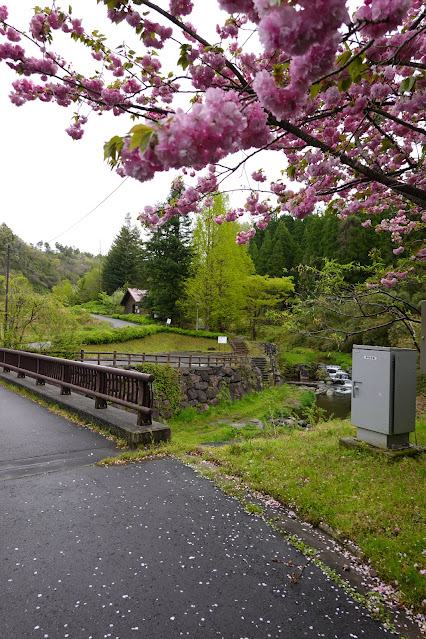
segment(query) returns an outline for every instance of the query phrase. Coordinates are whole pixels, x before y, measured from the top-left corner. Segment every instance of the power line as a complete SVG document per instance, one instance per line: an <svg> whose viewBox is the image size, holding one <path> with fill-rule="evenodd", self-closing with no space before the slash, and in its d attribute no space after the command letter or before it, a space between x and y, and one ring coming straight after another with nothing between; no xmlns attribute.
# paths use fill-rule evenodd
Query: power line
<svg viewBox="0 0 426 639"><path fill-rule="evenodd" d="M90 211L77 221L64 231L46 242L49 244L55 240L62 236L72 229L85 219L95 211L105 202L128 180L128 175L113 191L100 202Z"/></svg>

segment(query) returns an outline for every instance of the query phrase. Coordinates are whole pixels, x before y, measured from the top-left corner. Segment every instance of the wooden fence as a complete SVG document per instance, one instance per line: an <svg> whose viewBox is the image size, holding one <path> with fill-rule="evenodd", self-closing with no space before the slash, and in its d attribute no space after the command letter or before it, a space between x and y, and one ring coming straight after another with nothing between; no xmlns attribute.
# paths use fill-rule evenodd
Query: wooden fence
<svg viewBox="0 0 426 639"><path fill-rule="evenodd" d="M36 384L41 385L47 383L59 386L63 395L68 395L72 391L95 398L95 408L107 408L107 402L135 410L138 414L137 425L152 423L153 403L153 393L152 384L155 376L129 370L97 365L22 351L0 348L0 364L5 372L15 371L21 379L27 375L36 379Z"/></svg>
<svg viewBox="0 0 426 639"><path fill-rule="evenodd" d="M165 353L155 354L110 352L95 352L82 350L74 353L73 358L81 362L94 362L99 365L116 366L125 366L129 367L146 362L157 364L168 364L175 368L190 367L227 366L240 366L248 363L248 358L239 356L232 353L218 354L192 354L184 355L176 353ZM50 355L55 355L55 352L50 352Z"/></svg>

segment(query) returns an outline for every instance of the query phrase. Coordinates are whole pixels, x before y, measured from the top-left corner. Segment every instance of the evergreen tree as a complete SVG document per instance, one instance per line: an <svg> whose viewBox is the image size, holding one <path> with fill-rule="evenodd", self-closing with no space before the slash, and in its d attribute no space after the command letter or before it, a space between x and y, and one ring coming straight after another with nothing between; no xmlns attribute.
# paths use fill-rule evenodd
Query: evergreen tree
<svg viewBox="0 0 426 639"><path fill-rule="evenodd" d="M143 250L142 243L139 231L136 227L131 227L131 218L129 213L125 218L125 223L116 237L113 242L110 250L106 256L102 270L102 287L108 294L112 294L116 289L126 286L141 288L143 287Z"/></svg>
<svg viewBox="0 0 426 639"><path fill-rule="evenodd" d="M270 278L267 276L253 275L247 278L247 286L246 309L248 316L252 339L255 340L259 326L265 320L265 313L284 301L285 297L295 290L291 277L286 277Z"/></svg>
<svg viewBox="0 0 426 639"><path fill-rule="evenodd" d="M337 252L338 244L339 226L340 228L341 223L335 214L331 213L332 214L325 214L324 218L323 237L321 246L322 250L322 257L330 259L335 258Z"/></svg>
<svg viewBox="0 0 426 639"><path fill-rule="evenodd" d="M290 271L297 262L297 248L296 243L286 225L281 222L278 226L274 236L275 244L278 244L277 248L278 252L282 254L281 271L273 272L271 268L268 272L268 274L273 277L280 277L283 273L283 269Z"/></svg>
<svg viewBox="0 0 426 639"><path fill-rule="evenodd" d="M285 256L283 250L282 243L278 240L273 241L273 249L269 259L267 263L267 274L273 277L280 277L283 275L283 271L285 262Z"/></svg>
<svg viewBox="0 0 426 639"><path fill-rule="evenodd" d="M145 254L145 266L147 286L149 292L144 301L144 306L163 320L170 318L174 324L181 324L182 318L182 309L178 302L182 302L184 297L184 283L188 276L192 255L192 250L190 246L191 222L189 217L175 216L152 234L150 239L144 244ZM168 200L169 203L178 198L181 190L173 187Z"/></svg>
<svg viewBox="0 0 426 639"><path fill-rule="evenodd" d="M258 255L257 266L256 264L257 271L260 275L264 275L268 274L268 267L269 261L273 251L273 243L271 231L268 227L265 233L263 242L259 250Z"/></svg>

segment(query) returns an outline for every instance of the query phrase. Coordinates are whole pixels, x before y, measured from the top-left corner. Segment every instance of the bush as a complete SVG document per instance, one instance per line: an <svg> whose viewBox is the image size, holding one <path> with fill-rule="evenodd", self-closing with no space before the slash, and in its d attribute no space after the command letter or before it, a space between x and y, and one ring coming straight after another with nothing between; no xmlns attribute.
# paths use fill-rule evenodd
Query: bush
<svg viewBox="0 0 426 639"><path fill-rule="evenodd" d="M165 364L159 365L144 362L144 363L133 367L134 370L145 373L154 375L154 391L155 389L154 401L156 396L160 398L160 402L163 399L167 399L170 403L169 410L175 413L177 410L182 399L182 394L179 382L179 372L170 366Z"/></svg>
<svg viewBox="0 0 426 639"><path fill-rule="evenodd" d="M90 313L105 315L108 315L108 308L105 306L99 301L96 301L92 300L88 302L85 302L82 306L82 308Z"/></svg>
<svg viewBox="0 0 426 639"><path fill-rule="evenodd" d="M145 325L155 325L156 323L147 316L143 315L131 314L115 314L110 315L114 319L118 319L131 322L138 324Z"/></svg>
<svg viewBox="0 0 426 639"><path fill-rule="evenodd" d="M112 342L125 342L130 340L143 338L149 335L153 335L161 332L176 333L196 337L202 337L206 338L217 339L218 334L201 331L187 330L159 325L149 324L144 326L128 326L114 329L94 328L87 332L82 330L78 331L74 334L74 342L81 344L106 344Z"/></svg>
<svg viewBox="0 0 426 639"><path fill-rule="evenodd" d="M162 327L151 325L150 326L138 327L126 326L128 327L106 329L100 328L93 329L89 332L81 331L77 331L75 335L75 340L81 344L106 344L112 342L123 342L134 339L138 339L161 332Z"/></svg>

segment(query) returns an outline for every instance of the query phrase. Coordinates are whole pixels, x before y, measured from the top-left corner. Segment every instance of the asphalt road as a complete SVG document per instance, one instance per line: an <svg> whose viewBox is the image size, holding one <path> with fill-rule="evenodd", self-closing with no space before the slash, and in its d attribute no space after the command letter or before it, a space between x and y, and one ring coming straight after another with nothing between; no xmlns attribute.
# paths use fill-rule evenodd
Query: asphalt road
<svg viewBox="0 0 426 639"><path fill-rule="evenodd" d="M238 502L225 496L214 484L173 459L158 459L137 464L106 467L87 466L77 459L82 452L86 465L92 454L113 446L96 434L60 418L36 404L0 387L0 432L2 448L0 467L18 460L22 474L0 477L0 576L1 639L105 639L134 639L176 639L181 636L196 639L259 639L274 638L379 639L390 636L314 565L307 565L298 583L291 583L291 572L299 574L307 558L290 546L264 522L245 513ZM50 467L47 460L56 455L74 455L72 467ZM38 465L30 474L23 472L36 458Z"/></svg>
<svg viewBox="0 0 426 639"><path fill-rule="evenodd" d="M125 326L140 326L139 324L109 317L96 314L91 314L92 317L99 320L108 322L112 324L114 328L119 328Z"/></svg>

